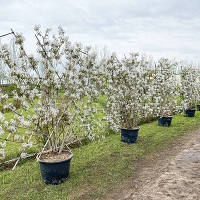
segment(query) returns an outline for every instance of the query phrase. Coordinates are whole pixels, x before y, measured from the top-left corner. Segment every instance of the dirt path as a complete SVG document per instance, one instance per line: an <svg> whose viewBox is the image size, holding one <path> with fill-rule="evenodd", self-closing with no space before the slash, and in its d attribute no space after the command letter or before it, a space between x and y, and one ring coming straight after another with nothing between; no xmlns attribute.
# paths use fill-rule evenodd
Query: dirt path
<svg viewBox="0 0 200 200"><path fill-rule="evenodd" d="M147 159L140 162L136 165L136 173L132 175L129 179L121 183L103 199L110 200L200 200L200 129L195 131L169 145L165 150L161 152L156 155L152 155Z"/></svg>

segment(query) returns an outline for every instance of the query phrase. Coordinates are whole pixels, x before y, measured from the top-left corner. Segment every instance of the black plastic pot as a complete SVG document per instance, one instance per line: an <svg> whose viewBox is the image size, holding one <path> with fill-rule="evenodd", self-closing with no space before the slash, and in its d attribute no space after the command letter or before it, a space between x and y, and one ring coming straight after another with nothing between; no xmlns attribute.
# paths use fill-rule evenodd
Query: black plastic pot
<svg viewBox="0 0 200 200"><path fill-rule="evenodd" d="M71 152L67 151L65 152L70 153L70 157L68 159L60 161L52 162L47 162L40 160L37 161L40 163L40 168L41 174L43 179L46 184L59 184L65 181L65 179L67 179L69 175L70 166L70 162L73 156L73 155Z"/></svg>
<svg viewBox="0 0 200 200"><path fill-rule="evenodd" d="M121 141L124 142L129 143L133 143L137 141L138 134L139 128L135 128L137 129L121 129Z"/></svg>
<svg viewBox="0 0 200 200"><path fill-rule="evenodd" d="M200 111L200 105L199 104L195 105L197 106L197 110Z"/></svg>
<svg viewBox="0 0 200 200"><path fill-rule="evenodd" d="M195 109L186 109L188 110L184 110L184 116L187 117L194 117L195 113Z"/></svg>
<svg viewBox="0 0 200 200"><path fill-rule="evenodd" d="M165 126L169 127L171 125L172 117L173 116L163 117L158 116L158 125L161 126Z"/></svg>

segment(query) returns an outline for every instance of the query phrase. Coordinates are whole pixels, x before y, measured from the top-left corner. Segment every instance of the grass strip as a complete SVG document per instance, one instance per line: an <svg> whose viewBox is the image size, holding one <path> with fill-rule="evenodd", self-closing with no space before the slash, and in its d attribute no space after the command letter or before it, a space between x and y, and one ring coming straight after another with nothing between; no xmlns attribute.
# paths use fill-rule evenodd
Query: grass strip
<svg viewBox="0 0 200 200"><path fill-rule="evenodd" d="M143 157L148 155L151 152L158 152L163 149L172 141L186 134L190 131L195 130L200 124L200 112L197 111L194 118L189 118L183 117L183 114L179 114L173 117L171 127L159 127L156 122L147 123L140 126L139 137L137 143L131 144L122 143L120 140L120 134L111 134L104 140L100 142L94 142L79 148L73 149L74 156L71 161L70 178L60 185L47 185L43 183L40 173L39 164L34 160L30 160L19 166L14 171L6 170L0 172L0 184L1 188L0 193L0 199L35 199L33 200L42 199L56 200L63 199L69 200L74 199L97 199L108 192L116 183L120 183L121 180L129 176L134 170L132 163Z"/></svg>

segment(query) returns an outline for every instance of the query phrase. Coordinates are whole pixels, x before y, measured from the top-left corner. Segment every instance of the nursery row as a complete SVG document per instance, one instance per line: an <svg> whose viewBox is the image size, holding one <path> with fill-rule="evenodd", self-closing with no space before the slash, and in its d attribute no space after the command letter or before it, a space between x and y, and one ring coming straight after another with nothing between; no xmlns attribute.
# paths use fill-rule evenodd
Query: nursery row
<svg viewBox="0 0 200 200"><path fill-rule="evenodd" d="M22 35L16 33L14 36L15 46L12 48L5 44L0 45L0 60L8 69L10 76L10 81L17 89L13 91L13 101L10 101L6 93L0 90L0 101L2 106L0 114L0 135L5 136L5 140L0 143L1 148L0 153L2 159L5 159L5 149L7 142L11 137L13 142L22 143L20 147L21 157L26 157L27 149L32 148L33 145L37 145L40 150L37 158L41 165L41 171L44 172L43 177L47 183L56 183L62 180L68 176L69 164L72 157L72 153L65 150L68 144L78 140L79 141L86 138L90 140L100 139L105 137L97 132L104 132L107 125L116 132L121 131L121 138L123 142L131 143L136 141L139 128L138 126L141 121L149 121L158 117L158 125L169 126L171 122L173 114L184 111L186 116L192 116L194 113L194 107L199 101L200 96L199 79L199 75L194 66L188 65L168 59L162 58L155 63L149 58L136 53L132 53L119 59L116 54L102 58L98 57L96 52L90 47L82 45L78 43L72 44L61 27L58 30L58 34L51 37L49 28L43 34L39 26L35 26L35 34L37 42L37 53L29 55L24 46L24 39ZM96 103L102 95L106 97L105 106L97 107ZM60 163L65 163L64 168L57 170L52 164L53 160L60 168ZM12 112L14 116L9 119L5 117L7 111ZM51 175L56 171L61 171L59 175ZM47 171L46 164L49 168Z"/></svg>

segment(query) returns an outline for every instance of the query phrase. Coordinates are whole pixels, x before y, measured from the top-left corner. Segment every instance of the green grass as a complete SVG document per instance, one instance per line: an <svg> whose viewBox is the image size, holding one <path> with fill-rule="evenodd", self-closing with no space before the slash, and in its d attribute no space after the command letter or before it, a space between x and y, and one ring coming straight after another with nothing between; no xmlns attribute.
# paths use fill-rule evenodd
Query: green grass
<svg viewBox="0 0 200 200"><path fill-rule="evenodd" d="M56 200L63 199L97 199L109 191L116 183L120 183L121 180L129 176L134 170L132 163L137 161L137 159L142 158L152 152L157 152L164 148L173 140L181 136L185 135L186 132L196 129L200 124L200 113L196 111L196 116L193 118L185 118L181 114L174 116L171 127L161 127L157 126L157 122L148 123L141 125L139 132L139 137L137 143L131 144L122 143L120 140L120 134L112 134L104 140L100 142L94 142L84 146L72 150L74 155L71 162L70 178L60 185L53 186L51 185L45 185L42 180L40 175L39 164L34 160L29 160L17 166L16 171L6 170L0 172L0 187L1 185L0 196L0 200L9 199L35 199L33 200L42 199Z"/></svg>

